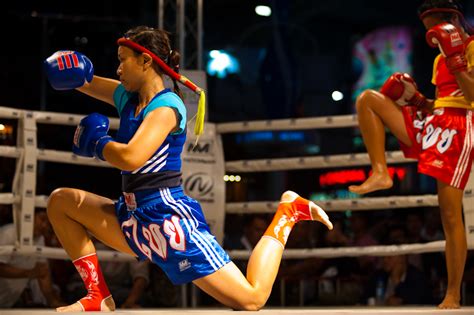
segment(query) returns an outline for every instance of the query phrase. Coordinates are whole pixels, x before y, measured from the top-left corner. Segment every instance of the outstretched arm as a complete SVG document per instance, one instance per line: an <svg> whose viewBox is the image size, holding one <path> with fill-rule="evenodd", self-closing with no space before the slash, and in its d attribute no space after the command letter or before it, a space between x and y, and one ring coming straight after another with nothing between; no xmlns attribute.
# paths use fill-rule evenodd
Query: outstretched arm
<svg viewBox="0 0 474 315"><path fill-rule="evenodd" d="M76 89L79 91L87 95L95 98L111 105L116 106L113 99L113 95L115 90L120 83L118 80L102 77L94 75L91 82L87 82L82 86Z"/></svg>

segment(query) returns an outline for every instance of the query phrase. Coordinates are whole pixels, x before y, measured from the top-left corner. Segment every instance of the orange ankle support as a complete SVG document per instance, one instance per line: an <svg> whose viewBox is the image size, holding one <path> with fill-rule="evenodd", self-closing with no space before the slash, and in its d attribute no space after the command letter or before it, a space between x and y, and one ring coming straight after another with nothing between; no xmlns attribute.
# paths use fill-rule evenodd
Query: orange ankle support
<svg viewBox="0 0 474 315"><path fill-rule="evenodd" d="M284 247L286 244L290 233L294 225L298 222L302 220L312 220L311 212L309 204L309 201L301 197L297 197L296 199L290 202L281 202L273 219L263 236L271 237L279 241Z"/></svg>

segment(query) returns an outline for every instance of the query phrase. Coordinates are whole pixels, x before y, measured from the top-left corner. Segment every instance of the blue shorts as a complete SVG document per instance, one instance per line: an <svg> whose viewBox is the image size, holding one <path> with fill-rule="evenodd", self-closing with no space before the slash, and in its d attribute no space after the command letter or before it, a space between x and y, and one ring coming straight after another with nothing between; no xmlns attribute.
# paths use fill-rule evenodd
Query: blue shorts
<svg viewBox="0 0 474 315"><path fill-rule="evenodd" d="M167 275L173 284L184 284L213 273L231 261L228 254L224 251L210 232L199 203L193 199L185 195L181 187L172 188L162 188L151 191L141 191L134 193L124 193L115 205L117 215L121 228L130 247L138 256L140 260L148 259L157 264Z"/></svg>

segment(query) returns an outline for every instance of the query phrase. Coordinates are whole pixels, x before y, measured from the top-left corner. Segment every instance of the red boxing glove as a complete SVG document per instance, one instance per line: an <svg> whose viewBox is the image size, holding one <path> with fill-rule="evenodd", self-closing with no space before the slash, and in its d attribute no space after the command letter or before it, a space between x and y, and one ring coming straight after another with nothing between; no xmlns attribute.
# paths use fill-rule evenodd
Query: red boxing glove
<svg viewBox="0 0 474 315"><path fill-rule="evenodd" d="M405 73L396 72L389 77L385 82L381 88L380 92L394 101L397 105L401 106L410 105L414 105L420 108L424 108L427 104L426 97L419 92L418 92L416 83L411 76Z"/></svg>
<svg viewBox="0 0 474 315"><path fill-rule="evenodd" d="M431 47L438 47L445 58L447 67L451 74L453 74L467 70L467 62L465 56L465 49L463 40L461 35L457 28L453 25L448 23L441 23L428 30L426 34L426 40Z"/></svg>

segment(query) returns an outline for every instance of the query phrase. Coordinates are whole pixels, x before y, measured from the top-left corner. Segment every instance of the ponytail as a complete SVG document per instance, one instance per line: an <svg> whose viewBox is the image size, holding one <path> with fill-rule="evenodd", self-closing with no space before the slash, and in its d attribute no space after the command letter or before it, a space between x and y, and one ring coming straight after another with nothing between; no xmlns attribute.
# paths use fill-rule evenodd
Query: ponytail
<svg viewBox="0 0 474 315"><path fill-rule="evenodd" d="M180 56L179 52L175 50L171 50L167 62L171 69L172 69L177 73L179 73L179 68L180 68L179 64L180 60ZM176 79L172 77L169 77L172 79L173 83L173 89L175 94L176 94L184 101L182 92L181 92L180 88Z"/></svg>

